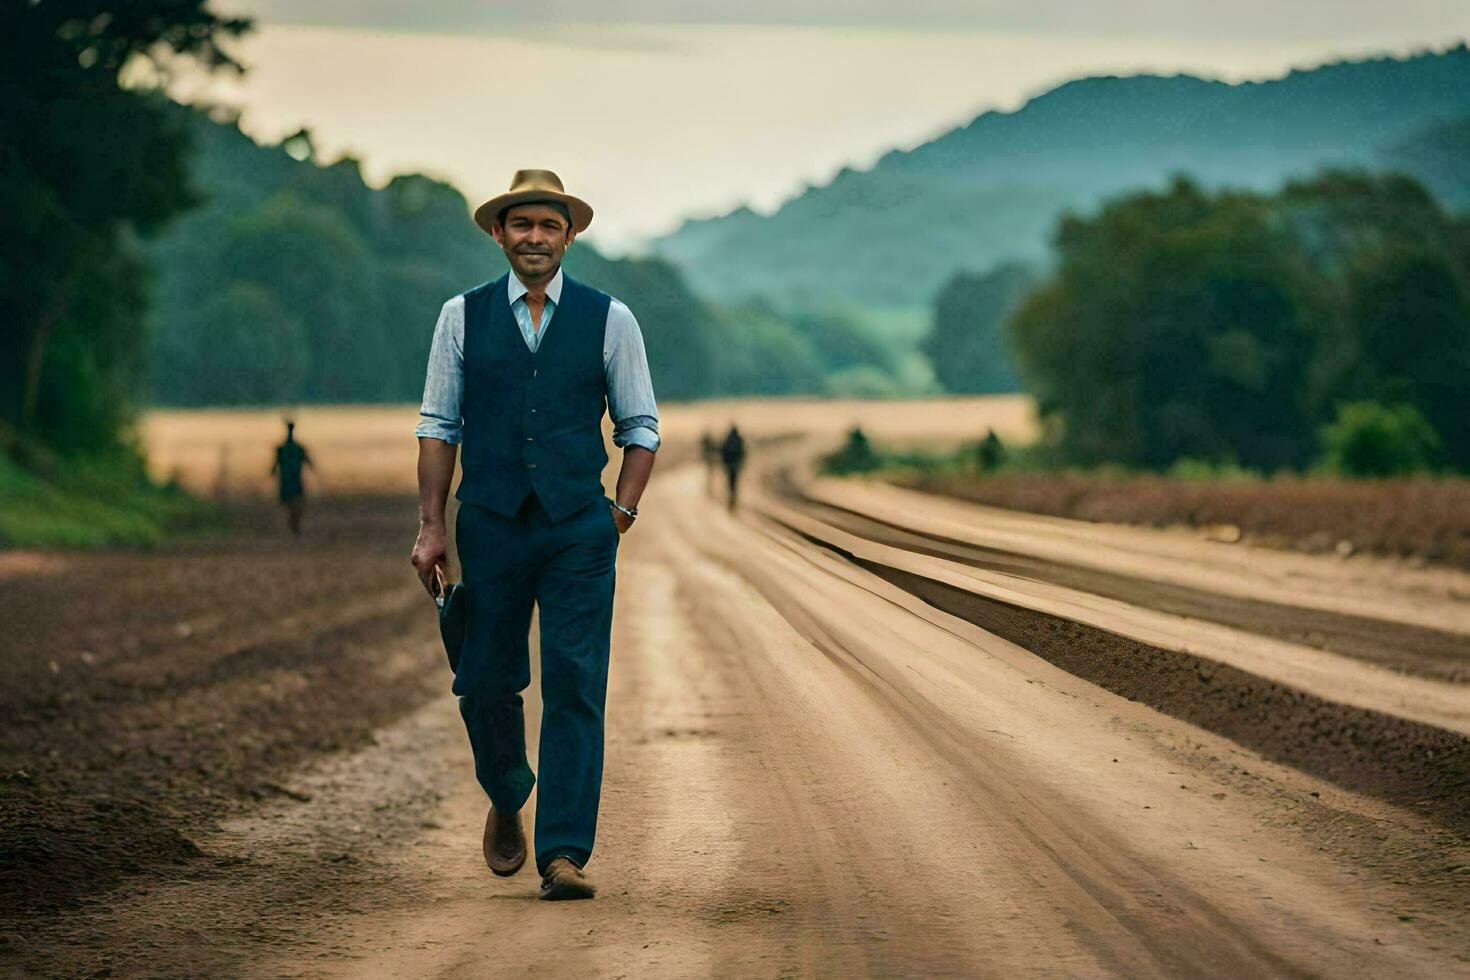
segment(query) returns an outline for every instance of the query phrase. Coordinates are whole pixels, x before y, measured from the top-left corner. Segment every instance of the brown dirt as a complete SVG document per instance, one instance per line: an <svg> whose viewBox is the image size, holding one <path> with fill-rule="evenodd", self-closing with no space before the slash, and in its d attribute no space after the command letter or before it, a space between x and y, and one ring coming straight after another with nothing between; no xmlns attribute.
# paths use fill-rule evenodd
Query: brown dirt
<svg viewBox="0 0 1470 980"><path fill-rule="evenodd" d="M1158 648L1090 626L979 596L942 583L835 550L849 560L944 611L1013 642L1071 674L1255 750L1264 757L1298 769L1352 791L1373 796L1430 816L1461 836L1470 837L1470 814L1464 803L1470 796L1470 738L1426 725L1314 697L1232 667L1176 651Z"/></svg>
<svg viewBox="0 0 1470 980"><path fill-rule="evenodd" d="M1111 477L1072 473L1031 474L998 474L987 478L922 475L895 478L900 485L976 503L1081 520L1154 526L1233 527L1257 544L1328 554L1346 540L1354 551L1409 557L1470 569L1470 479L1349 480L1318 477L1199 481L1153 476Z"/></svg>
<svg viewBox="0 0 1470 980"><path fill-rule="evenodd" d="M433 654L432 618L412 615L428 603L406 563L416 504L400 496L313 501L303 541L290 540L275 509L249 505L236 510L231 534L155 552L53 555L40 573L0 579L6 628L0 635L0 715L6 719L0 737L0 907L9 933L23 914L59 909L137 873L182 873L210 866L191 838L192 829L240 805L280 794L279 775L311 756L364 744L378 727L423 702L442 678Z"/></svg>
<svg viewBox="0 0 1470 980"><path fill-rule="evenodd" d="M1160 611L1218 623L1344 655L1397 671L1456 682L1470 681L1470 643L1464 636L1423 626L1227 595L1182 585L1041 558L928 533L806 497L787 480L781 480L778 491L825 522L862 537L919 553L1052 583L1091 594L1127 601Z"/></svg>

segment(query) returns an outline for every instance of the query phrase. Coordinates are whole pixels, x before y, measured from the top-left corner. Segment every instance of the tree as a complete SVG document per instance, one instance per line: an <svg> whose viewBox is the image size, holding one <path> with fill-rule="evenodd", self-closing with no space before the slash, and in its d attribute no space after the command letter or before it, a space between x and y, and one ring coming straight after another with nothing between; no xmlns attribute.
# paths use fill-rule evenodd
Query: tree
<svg viewBox="0 0 1470 980"><path fill-rule="evenodd" d="M157 339L153 368L165 381L167 398L171 403L197 406L295 403L302 400L312 358L303 322L283 308L268 287L246 280L231 285L170 323L171 331Z"/></svg>
<svg viewBox="0 0 1470 980"><path fill-rule="evenodd" d="M1327 172L1269 196L1227 191L1209 195L1182 178L1164 193L1142 193L1112 201L1093 219L1067 219L1057 232L1058 273L1031 296L1010 323L1015 345L1050 436L1067 455L1084 462L1115 461L1159 468L1186 456L1268 470L1309 463L1318 430L1340 403L1370 401L1414 407L1437 433L1452 464L1470 467L1470 276L1465 227L1449 219L1423 187L1404 176Z"/></svg>
<svg viewBox="0 0 1470 980"><path fill-rule="evenodd" d="M46 443L63 450L117 446L141 377L145 267L131 234L152 232L196 201L187 177L187 140L183 129L171 121L158 94L121 88L119 74L143 62L165 71L172 56L189 57L209 70L238 67L219 43L249 28L246 19L222 18L204 9L206 0L150 0L120 5L91 0L37 0L7 4L0 18L0 279L0 341L9 355L0 364L0 420L12 450L22 442Z"/></svg>
<svg viewBox="0 0 1470 980"><path fill-rule="evenodd" d="M1447 455L1457 466L1470 467L1470 295L1451 255L1429 249L1400 246L1365 254L1355 263L1347 283L1351 324L1355 327L1357 357L1350 391L1382 401L1402 401L1417 407L1443 441Z"/></svg>
<svg viewBox="0 0 1470 980"><path fill-rule="evenodd" d="M1290 238L1277 229L1266 201L1254 194L1226 192L1213 197L1181 177L1166 192L1135 194L1109 203L1094 220L1066 219L1057 233L1057 276L1028 298L1011 321L1011 340L1040 409L1068 453L1084 462L1115 461L1160 468L1183 456L1230 458L1265 468L1305 464L1313 453L1316 420L1306 378L1323 317L1310 272Z"/></svg>
<svg viewBox="0 0 1470 980"><path fill-rule="evenodd" d="M920 344L941 383L952 393L996 393L1017 391L1021 388L1013 357L1006 344L1005 325L1036 282L1036 275L1028 265L1007 263L980 275L959 272L942 287L934 301L931 329Z"/></svg>
<svg viewBox="0 0 1470 980"><path fill-rule="evenodd" d="M1322 429L1323 462L1328 471L1350 476L1373 477L1403 476L1432 466L1442 446L1433 428L1415 408L1409 405L1385 406L1375 402L1358 402L1341 405L1336 421Z"/></svg>

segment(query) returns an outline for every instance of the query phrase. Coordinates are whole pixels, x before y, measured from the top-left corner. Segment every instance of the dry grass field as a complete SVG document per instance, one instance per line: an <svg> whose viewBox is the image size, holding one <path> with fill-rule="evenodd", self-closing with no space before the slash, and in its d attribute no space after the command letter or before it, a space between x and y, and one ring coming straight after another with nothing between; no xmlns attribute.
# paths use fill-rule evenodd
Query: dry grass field
<svg viewBox="0 0 1470 980"><path fill-rule="evenodd" d="M1080 520L1159 526L1189 526L1230 541L1236 534L1264 545L1316 552L1371 552L1470 567L1470 480L1358 481L1315 477L1271 480L1185 480L1145 475L1121 477L1069 473L1004 474L983 479L943 474L898 476L906 486L984 504ZM948 447L993 429L1009 444L1026 443L1036 432L1031 403L1024 395L901 401L789 399L734 399L662 405L663 468L690 452L703 431L721 436L733 421L755 442L800 432L836 444L854 424L890 449L895 445ZM154 410L140 423L154 476L175 479L190 490L219 498L263 497L273 493L272 448L283 439L285 412L278 409ZM417 405L392 406L308 406L293 412L298 438L311 452L316 468L307 474L308 492L316 496L415 492ZM617 466L609 420L603 419L612 467Z"/></svg>
<svg viewBox="0 0 1470 980"><path fill-rule="evenodd" d="M872 437L912 439L914 432L924 432L937 443L981 436L991 426L1009 441L1029 439L1033 430L1030 401L1023 396L990 397L901 401L820 400L812 399L719 400L661 405L661 433L666 445L693 444L704 430L721 436L733 421L750 437L762 439L799 431L837 440L853 425L861 425ZM148 413L140 425L153 474L160 479L174 478L190 490L217 496L263 495L271 492L273 448L283 439L285 412L279 409L213 409L209 410L160 410ZM337 494L415 491L417 444L412 432L418 420L417 405L393 406L311 406L292 411L297 438L310 451L316 468L306 476L309 492ZM609 448L611 427L604 419Z"/></svg>

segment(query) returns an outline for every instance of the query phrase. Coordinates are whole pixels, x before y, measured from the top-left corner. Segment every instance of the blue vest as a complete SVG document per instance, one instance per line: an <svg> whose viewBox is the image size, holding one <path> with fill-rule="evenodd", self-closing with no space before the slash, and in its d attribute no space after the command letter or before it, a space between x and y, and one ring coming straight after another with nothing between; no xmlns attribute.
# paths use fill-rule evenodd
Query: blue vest
<svg viewBox="0 0 1470 980"><path fill-rule="evenodd" d="M529 350L508 302L507 275L464 293L462 476L456 495L459 500L481 506L506 516L514 516L530 493L534 492L551 518L557 522L604 496L601 474L607 462L601 424L607 397L603 350L610 296L564 276L561 297L552 322L535 353Z"/></svg>

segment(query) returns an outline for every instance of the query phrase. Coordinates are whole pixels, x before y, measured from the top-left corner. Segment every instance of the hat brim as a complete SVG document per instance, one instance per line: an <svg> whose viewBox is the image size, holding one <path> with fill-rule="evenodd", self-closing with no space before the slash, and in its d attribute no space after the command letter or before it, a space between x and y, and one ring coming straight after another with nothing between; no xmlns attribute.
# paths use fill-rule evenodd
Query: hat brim
<svg viewBox="0 0 1470 980"><path fill-rule="evenodd" d="M589 226L593 217L593 210L586 202L570 195L549 191L530 190L499 195L481 204L474 213L474 220L486 233L490 233L499 213L507 208L522 204L557 201L566 205L571 215L573 230L579 234Z"/></svg>

